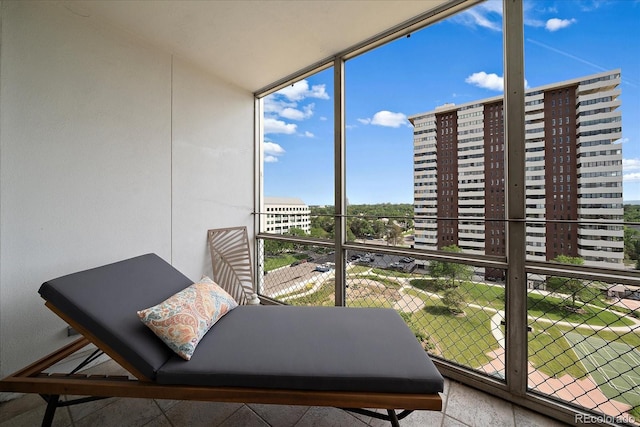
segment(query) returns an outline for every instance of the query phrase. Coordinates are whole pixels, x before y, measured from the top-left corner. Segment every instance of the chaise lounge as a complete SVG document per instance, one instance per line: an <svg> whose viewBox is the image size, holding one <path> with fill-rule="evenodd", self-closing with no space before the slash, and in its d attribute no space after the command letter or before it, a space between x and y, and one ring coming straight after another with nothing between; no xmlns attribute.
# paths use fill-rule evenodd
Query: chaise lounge
<svg viewBox="0 0 640 427"><path fill-rule="evenodd" d="M399 421L414 410L441 410L442 402L439 393L443 391L443 378L401 317L393 309L328 307L259 306L240 305L225 313L202 337L189 361L178 355L142 322L137 312L165 300L191 286L193 282L155 254L148 254L44 282L39 291L47 306L84 337L0 381L0 391L39 393L49 402L42 425L51 425L57 407L104 397L125 397L298 405L332 406L385 419L398 427ZM87 376L74 372L67 374L49 374L44 371L83 347L91 342L134 376ZM60 395L92 396L69 402L60 402ZM387 409L386 415L370 409Z"/></svg>

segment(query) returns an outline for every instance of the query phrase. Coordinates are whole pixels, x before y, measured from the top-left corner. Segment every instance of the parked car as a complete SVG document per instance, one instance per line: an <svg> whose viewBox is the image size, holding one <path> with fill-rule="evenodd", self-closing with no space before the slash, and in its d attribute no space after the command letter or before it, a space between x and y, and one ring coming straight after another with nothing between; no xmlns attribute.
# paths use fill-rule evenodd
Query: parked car
<svg viewBox="0 0 640 427"><path fill-rule="evenodd" d="M327 272L331 270L331 269L329 266L325 265L319 265L315 267L315 271L323 272Z"/></svg>
<svg viewBox="0 0 640 427"><path fill-rule="evenodd" d="M400 262L406 263L410 263L414 261L416 259L409 257L404 257L400 259Z"/></svg>
<svg viewBox="0 0 640 427"><path fill-rule="evenodd" d="M394 262L390 264L389 264L388 268L395 269L404 269L404 266L399 262Z"/></svg>

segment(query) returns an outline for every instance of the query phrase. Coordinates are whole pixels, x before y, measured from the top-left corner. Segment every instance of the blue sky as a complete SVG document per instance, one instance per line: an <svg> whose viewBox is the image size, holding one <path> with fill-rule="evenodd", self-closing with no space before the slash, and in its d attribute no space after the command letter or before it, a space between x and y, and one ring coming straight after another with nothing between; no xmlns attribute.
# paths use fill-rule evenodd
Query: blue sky
<svg viewBox="0 0 640 427"><path fill-rule="evenodd" d="M413 203L413 130L407 118L446 103L461 104L502 94L502 1L488 1L469 10L350 60L345 65L346 107L346 175L347 197L350 203ZM548 1L525 1L525 79L530 88L620 68L622 73L621 93L623 137L619 142L623 150L624 200L640 200L640 38L637 33L640 22L640 0ZM298 197L310 205L333 204L333 71L329 68L265 98L265 144L264 192L266 196Z"/></svg>

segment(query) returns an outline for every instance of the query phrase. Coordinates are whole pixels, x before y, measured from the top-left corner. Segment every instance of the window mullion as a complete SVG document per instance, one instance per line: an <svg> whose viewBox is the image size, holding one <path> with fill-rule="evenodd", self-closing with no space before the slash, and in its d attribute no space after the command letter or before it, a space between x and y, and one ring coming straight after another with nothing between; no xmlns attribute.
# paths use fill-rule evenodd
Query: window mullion
<svg viewBox="0 0 640 427"><path fill-rule="evenodd" d="M508 270L507 274L505 315L506 323L506 351L505 358L507 387L513 395L525 395L527 388L527 370L528 348L527 325L527 280L525 268L526 245L525 200L525 111L523 9L521 1L503 0L504 77L504 94L506 177L507 241L507 254Z"/></svg>
<svg viewBox="0 0 640 427"><path fill-rule="evenodd" d="M346 223L345 146L344 79L344 60L339 56L334 61L334 182L334 218L335 250L336 254L335 261L335 306L345 306L345 287L346 275L345 264L346 254L343 248L343 244L346 240Z"/></svg>

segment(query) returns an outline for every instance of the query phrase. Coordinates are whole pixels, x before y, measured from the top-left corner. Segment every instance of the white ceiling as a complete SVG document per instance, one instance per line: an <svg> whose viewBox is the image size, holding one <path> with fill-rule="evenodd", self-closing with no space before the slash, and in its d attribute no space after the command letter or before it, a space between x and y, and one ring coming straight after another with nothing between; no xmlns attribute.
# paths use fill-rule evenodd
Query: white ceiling
<svg viewBox="0 0 640 427"><path fill-rule="evenodd" d="M75 13L95 19L102 24L117 27L178 56L186 59L227 81L253 92L366 40L447 2L443 0L238 0L181 1L137 0L120 1L108 0L90 1L64 0L58 3Z"/></svg>

